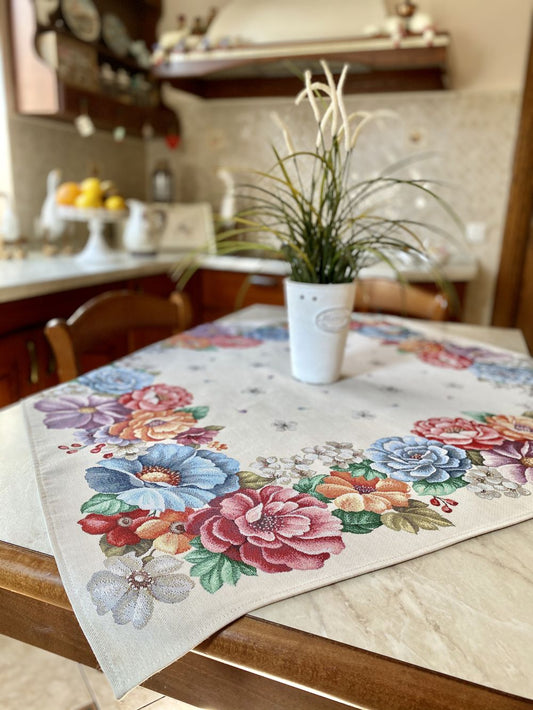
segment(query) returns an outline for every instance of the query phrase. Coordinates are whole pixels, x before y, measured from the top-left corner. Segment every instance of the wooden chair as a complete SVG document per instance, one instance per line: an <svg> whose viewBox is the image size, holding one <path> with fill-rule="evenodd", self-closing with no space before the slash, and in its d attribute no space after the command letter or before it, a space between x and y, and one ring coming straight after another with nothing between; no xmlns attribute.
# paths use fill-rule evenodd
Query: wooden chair
<svg viewBox="0 0 533 710"><path fill-rule="evenodd" d="M186 329L191 321L191 311L188 298L183 294L174 291L168 299L126 290L105 292L91 299L77 309L67 320L59 318L50 320L45 327L45 333L55 356L59 381L65 382L90 369L101 366L138 349Z"/></svg>
<svg viewBox="0 0 533 710"><path fill-rule="evenodd" d="M434 293L417 286L389 279L372 278L357 280L354 310L362 312L380 312L418 318L440 321L446 320L449 314L449 302L445 294L441 292Z"/></svg>

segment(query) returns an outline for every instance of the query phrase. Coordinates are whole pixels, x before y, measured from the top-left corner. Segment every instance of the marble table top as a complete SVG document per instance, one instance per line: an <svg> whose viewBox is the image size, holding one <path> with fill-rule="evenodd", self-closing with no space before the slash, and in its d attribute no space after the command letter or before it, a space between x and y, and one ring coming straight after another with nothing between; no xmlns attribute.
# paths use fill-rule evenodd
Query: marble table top
<svg viewBox="0 0 533 710"><path fill-rule="evenodd" d="M268 606L253 612L254 616L289 626L507 692L533 699L533 675L531 671L530 652L533 642L533 520L471 539L425 556L312 591ZM0 460L0 539L52 555L34 479L34 473L21 406L14 405L0 411L0 424L5 448L11 455ZM527 349L520 331L453 324L428 324L425 328L434 332L435 337L464 336L524 353Z"/></svg>

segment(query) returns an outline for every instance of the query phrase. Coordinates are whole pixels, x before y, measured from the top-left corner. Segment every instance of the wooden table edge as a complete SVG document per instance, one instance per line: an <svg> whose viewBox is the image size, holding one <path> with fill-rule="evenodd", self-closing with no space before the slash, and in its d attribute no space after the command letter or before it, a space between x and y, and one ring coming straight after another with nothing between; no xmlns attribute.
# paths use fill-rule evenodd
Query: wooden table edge
<svg viewBox="0 0 533 710"><path fill-rule="evenodd" d="M196 654L216 662L310 693L330 699L330 707L363 707L369 710L425 710L428 706L435 710L453 707L474 710L516 710L533 706L530 700L491 689L352 646L260 619L244 616L225 627L187 654L185 660ZM97 668L97 663L76 620L52 556L0 541L0 589L11 595L33 601L49 609L55 607L73 618L82 639L79 657L71 659ZM179 660L145 682L146 686L169 695L176 692L173 676L179 665ZM17 629L1 622L0 632L18 639ZM60 651L61 655L76 656L76 652ZM3 609L4 622L9 615L9 609ZM315 707L311 701L306 701L306 708ZM186 702L186 698L172 695ZM319 702L316 707L327 707Z"/></svg>

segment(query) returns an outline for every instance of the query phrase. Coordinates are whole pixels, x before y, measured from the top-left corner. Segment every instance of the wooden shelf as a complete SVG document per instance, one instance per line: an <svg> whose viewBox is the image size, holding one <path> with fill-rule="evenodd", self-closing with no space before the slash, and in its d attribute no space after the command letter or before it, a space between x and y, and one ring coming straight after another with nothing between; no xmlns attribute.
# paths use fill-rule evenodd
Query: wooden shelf
<svg viewBox="0 0 533 710"><path fill-rule="evenodd" d="M351 65L345 86L346 93L440 90L447 87L447 53L450 36L446 33L439 33L429 47L420 35L405 37L397 48L389 37L361 38L324 42L260 45L172 54L168 60L153 69L153 74L157 79L169 81L173 86L206 98L249 96L276 96L293 95L301 86L301 73L308 68L315 74L321 74L320 59L326 59L333 73L339 73L344 63Z"/></svg>
<svg viewBox="0 0 533 710"><path fill-rule="evenodd" d="M123 125L128 135L141 136L145 125L149 124L157 136L176 130L177 120L174 112L164 106L159 99L157 82L130 57L118 57L102 42L83 42L72 35L66 28L37 26L33 0L10 0L12 47L17 111L21 114L70 121L86 110L97 129L110 130ZM132 37L143 39L148 43L152 42L161 8L160 0L144 0L133 9L115 0L109 0L107 4L99 0L96 4L107 11L114 10L124 18ZM111 94L101 90L99 68L106 61L115 69L124 68L130 75L142 73L153 86L155 101L138 102L133 93ZM70 54L85 60L79 71L71 71L70 64L50 61L52 54L60 58L60 48L66 48ZM37 51L38 46L48 62Z"/></svg>

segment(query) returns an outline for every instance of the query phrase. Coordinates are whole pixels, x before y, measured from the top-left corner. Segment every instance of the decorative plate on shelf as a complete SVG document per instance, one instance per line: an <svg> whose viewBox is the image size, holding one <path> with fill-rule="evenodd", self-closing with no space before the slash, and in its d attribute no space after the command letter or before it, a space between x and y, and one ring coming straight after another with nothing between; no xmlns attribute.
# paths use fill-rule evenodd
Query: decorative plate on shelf
<svg viewBox="0 0 533 710"><path fill-rule="evenodd" d="M46 26L50 24L50 19L52 14L58 9L59 5L59 0L35 0L35 7L37 20L39 25Z"/></svg>
<svg viewBox="0 0 533 710"><path fill-rule="evenodd" d="M78 39L89 42L97 40L100 34L101 26L101 20L100 15L95 5L92 0L61 0L61 10L65 21L69 29Z"/></svg>
<svg viewBox="0 0 533 710"><path fill-rule="evenodd" d="M102 36L104 41L108 48L118 56L122 57L127 54L132 41L123 22L117 15L110 13L105 13L102 18Z"/></svg>

